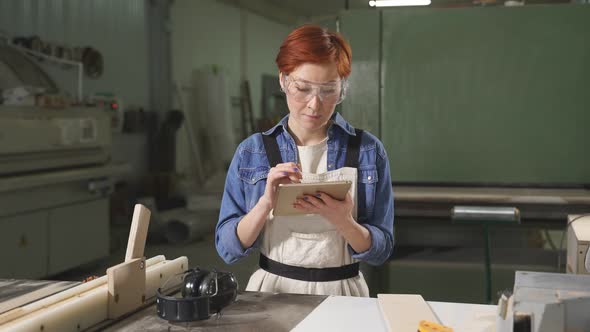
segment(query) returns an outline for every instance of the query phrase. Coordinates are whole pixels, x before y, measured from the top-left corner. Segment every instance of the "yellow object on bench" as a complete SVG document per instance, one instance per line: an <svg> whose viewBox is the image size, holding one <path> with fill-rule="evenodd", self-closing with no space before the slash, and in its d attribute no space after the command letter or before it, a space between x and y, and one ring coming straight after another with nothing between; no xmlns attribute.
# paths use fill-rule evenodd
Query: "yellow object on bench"
<svg viewBox="0 0 590 332"><path fill-rule="evenodd" d="M444 326L437 323L432 322L424 320L423 320L419 322L418 331L419 332L453 332L453 329L449 327Z"/></svg>

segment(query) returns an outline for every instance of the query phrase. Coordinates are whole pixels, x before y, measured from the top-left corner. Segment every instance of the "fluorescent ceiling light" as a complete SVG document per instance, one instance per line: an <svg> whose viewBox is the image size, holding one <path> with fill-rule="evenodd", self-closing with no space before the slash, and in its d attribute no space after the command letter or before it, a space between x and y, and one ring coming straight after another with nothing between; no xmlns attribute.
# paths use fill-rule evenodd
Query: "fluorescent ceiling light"
<svg viewBox="0 0 590 332"><path fill-rule="evenodd" d="M405 6L427 6L431 4L431 0L377 0L375 1L369 1L369 6L374 7L384 7Z"/></svg>

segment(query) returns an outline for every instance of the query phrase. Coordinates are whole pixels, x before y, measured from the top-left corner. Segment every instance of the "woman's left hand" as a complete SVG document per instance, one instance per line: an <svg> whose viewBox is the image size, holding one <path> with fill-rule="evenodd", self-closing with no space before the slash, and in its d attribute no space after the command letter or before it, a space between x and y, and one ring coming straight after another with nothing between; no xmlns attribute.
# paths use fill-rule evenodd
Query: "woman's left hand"
<svg viewBox="0 0 590 332"><path fill-rule="evenodd" d="M353 223L355 222L352 216L352 212L354 204L350 193L347 194L344 200L338 200L323 192L319 192L315 195L304 195L298 198L293 205L296 209L312 214L319 214L333 224L337 228L341 230L345 229Z"/></svg>

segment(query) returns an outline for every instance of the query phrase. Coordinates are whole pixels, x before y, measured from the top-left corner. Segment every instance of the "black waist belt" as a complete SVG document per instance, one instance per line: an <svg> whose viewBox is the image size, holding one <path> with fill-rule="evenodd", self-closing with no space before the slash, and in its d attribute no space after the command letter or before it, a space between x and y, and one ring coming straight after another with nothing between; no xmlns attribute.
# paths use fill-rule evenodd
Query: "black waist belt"
<svg viewBox="0 0 590 332"><path fill-rule="evenodd" d="M359 272L359 262L338 267L318 268L309 268L287 265L270 259L260 253L259 262L259 266L266 271L276 275L296 280L322 282L342 280L358 276Z"/></svg>

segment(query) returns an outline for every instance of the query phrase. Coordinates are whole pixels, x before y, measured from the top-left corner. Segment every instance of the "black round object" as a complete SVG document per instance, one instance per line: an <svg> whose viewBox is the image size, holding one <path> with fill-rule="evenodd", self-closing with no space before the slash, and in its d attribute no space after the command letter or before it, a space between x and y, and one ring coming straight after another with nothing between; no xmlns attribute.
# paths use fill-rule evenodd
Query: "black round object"
<svg viewBox="0 0 590 332"><path fill-rule="evenodd" d="M181 291L182 298L171 296L164 296L159 288L156 292L157 298L157 315L160 317L169 321L184 322L206 319L210 317L211 313L218 313L225 307L235 301L237 296L238 286L237 280L233 274L229 272L219 272L215 271L211 272L207 270L197 268L186 271L183 280Z"/></svg>
<svg viewBox="0 0 590 332"><path fill-rule="evenodd" d="M223 308L232 303L236 300L238 288L238 284L237 280L233 274L228 272L217 272L218 287L218 291L216 295L211 297L210 304L210 310L213 312L219 312Z"/></svg>
<svg viewBox="0 0 590 332"><path fill-rule="evenodd" d="M210 302L209 297L204 296L202 297L197 297L179 298L172 296L164 296L159 288L156 293L157 297L156 306L157 310L157 314L159 317L169 321L178 322L186 322L206 319L210 317Z"/></svg>
<svg viewBox="0 0 590 332"><path fill-rule="evenodd" d="M181 293L184 298L189 297L197 297L203 294L200 291L200 286L204 278L209 275L209 271L197 268L195 269L191 269L187 271L185 276L183 280L183 285L181 289Z"/></svg>

